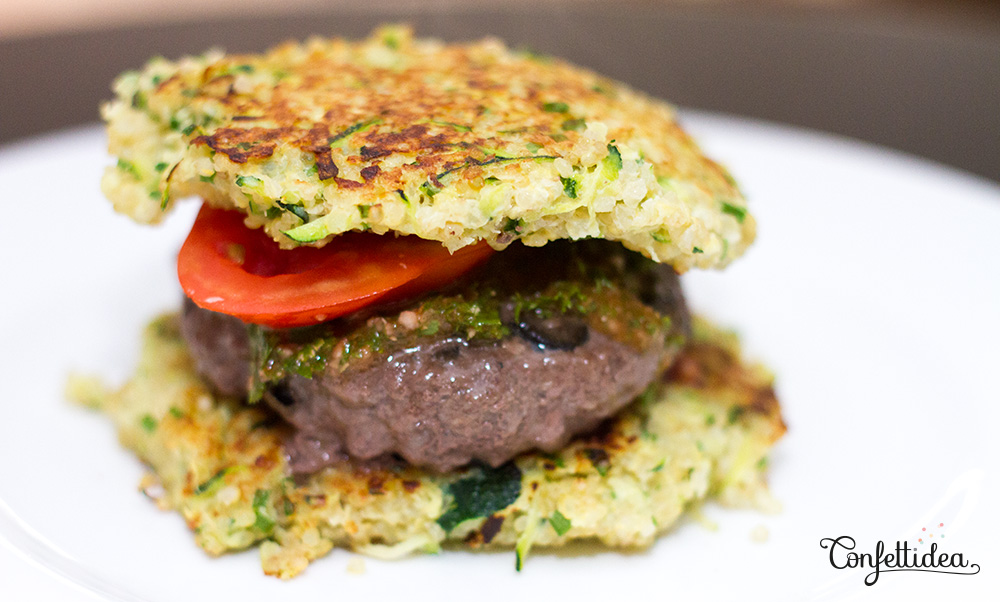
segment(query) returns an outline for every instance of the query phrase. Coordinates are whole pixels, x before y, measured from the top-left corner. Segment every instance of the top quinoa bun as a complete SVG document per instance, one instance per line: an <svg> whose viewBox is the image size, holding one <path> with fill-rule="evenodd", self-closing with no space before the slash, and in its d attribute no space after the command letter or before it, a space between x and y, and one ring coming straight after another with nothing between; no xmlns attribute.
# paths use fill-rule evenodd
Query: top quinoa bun
<svg viewBox="0 0 1000 602"><path fill-rule="evenodd" d="M227 56L215 53L174 62L153 60L140 72L125 74L114 84L118 99L104 108L112 152L120 162L105 175L103 189L118 210L142 222L157 222L177 197L199 196L213 206L244 212L248 227L261 227L285 249L305 244L320 246L351 230L413 235L440 242L452 251L482 240L501 250L516 240L533 247L558 239L600 238L614 241L676 269L721 267L741 254L754 239L754 220L746 213L746 203L726 171L706 157L676 123L673 109L615 82L564 63L511 51L495 39L462 46L412 38L407 29L385 28L364 41L318 40L281 46L261 56Z"/></svg>
<svg viewBox="0 0 1000 602"><path fill-rule="evenodd" d="M102 107L115 163L104 174L103 189L118 210L143 223L157 222L184 196L205 201L177 260L184 308L151 324L140 371L119 391L80 385L74 396L113 415L123 441L148 462L161 505L182 511L204 549L215 554L260 543L265 572L288 578L337 545L385 557L435 549L449 541L516 548L519 569L530 547L592 537L614 546L646 545L690 504L711 495L732 503L764 503L764 457L785 430L766 370L744 363L733 339L689 315L677 275L691 267L720 268L743 253L755 236L755 222L732 178L681 130L670 107L606 78L553 59L510 50L497 40L451 45L413 38L407 27L384 27L361 42L316 39L254 55L207 54L174 62L159 58L115 81L116 99Z"/></svg>

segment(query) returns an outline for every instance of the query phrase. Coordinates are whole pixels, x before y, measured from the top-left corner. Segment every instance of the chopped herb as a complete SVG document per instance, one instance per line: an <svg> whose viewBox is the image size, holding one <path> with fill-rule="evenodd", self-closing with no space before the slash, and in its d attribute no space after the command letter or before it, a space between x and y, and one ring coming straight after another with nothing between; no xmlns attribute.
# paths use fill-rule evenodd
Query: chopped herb
<svg viewBox="0 0 1000 602"><path fill-rule="evenodd" d="M155 431L157 427L157 421L151 414L146 414L141 417L140 424L144 431L151 433Z"/></svg>
<svg viewBox="0 0 1000 602"><path fill-rule="evenodd" d="M495 184L500 182L500 179L494 176L489 176L484 179L484 183L491 184Z"/></svg>
<svg viewBox="0 0 1000 602"><path fill-rule="evenodd" d="M564 113L569 112L569 107L567 103L563 102L547 102L542 105L543 110L547 112Z"/></svg>
<svg viewBox="0 0 1000 602"><path fill-rule="evenodd" d="M539 454L544 458L546 462L550 462L554 467L563 468L565 467L565 463L560 455L556 453L552 453L550 454Z"/></svg>
<svg viewBox="0 0 1000 602"><path fill-rule="evenodd" d="M253 507L256 518L254 527L260 531L266 533L272 531L275 525L275 521L270 515L270 510L268 506L270 491L261 489L257 489L254 494Z"/></svg>
<svg viewBox="0 0 1000 602"><path fill-rule="evenodd" d="M564 121L561 126L561 129L565 131L580 131L586 129L586 123L584 118L572 118Z"/></svg>
<svg viewBox="0 0 1000 602"><path fill-rule="evenodd" d="M149 195L150 199L155 200L163 200L163 205L167 204L166 203L166 199L162 195L161 191L157 190L150 190Z"/></svg>
<svg viewBox="0 0 1000 602"><path fill-rule="evenodd" d="M139 170L134 163L131 162L124 159L119 158L117 162L117 167L121 170L126 172L130 174L137 179L141 180L141 174Z"/></svg>
<svg viewBox="0 0 1000 602"><path fill-rule="evenodd" d="M745 411L745 408L741 406L734 406L729 409L727 416L727 424L732 425L736 423Z"/></svg>
<svg viewBox="0 0 1000 602"><path fill-rule="evenodd" d="M668 233L661 229L655 232L651 235L654 241L665 244L671 243L671 239Z"/></svg>
<svg viewBox="0 0 1000 602"><path fill-rule="evenodd" d="M258 402L269 384L279 382L289 375L294 374L309 378L326 367L327 358L331 356L333 348L340 340L321 337L310 340L291 353L281 344L281 334L250 324L247 329L252 366L248 399L250 403ZM299 334L305 335L310 331L306 330Z"/></svg>
<svg viewBox="0 0 1000 602"><path fill-rule="evenodd" d="M252 73L256 70L252 65L246 64L242 64L233 67L231 70L246 73Z"/></svg>
<svg viewBox="0 0 1000 602"><path fill-rule="evenodd" d="M542 145L533 142L529 142L527 145L527 150L533 154L536 153L543 148Z"/></svg>
<svg viewBox="0 0 1000 602"><path fill-rule="evenodd" d="M429 180L420 185L419 190L429 197L433 197L442 190L436 186Z"/></svg>
<svg viewBox="0 0 1000 602"><path fill-rule="evenodd" d="M163 172L169 164L165 162L158 162L154 167L154 169L158 172Z"/></svg>
<svg viewBox="0 0 1000 602"><path fill-rule="evenodd" d="M180 163L179 161L173 165L167 174L164 185L161 203L161 210L165 210L170 199L170 194L171 178Z"/></svg>
<svg viewBox="0 0 1000 602"><path fill-rule="evenodd" d="M214 183L214 178L215 180L216 173L212 173L211 175L207 176L199 176L199 180L202 182L210 183Z"/></svg>
<svg viewBox="0 0 1000 602"><path fill-rule="evenodd" d="M640 394L639 399L640 405L645 408L649 408L651 405L659 400L659 392L656 387L650 386Z"/></svg>
<svg viewBox="0 0 1000 602"><path fill-rule="evenodd" d="M556 156L545 155L507 156L501 156L499 151L483 148L479 148L485 153L492 155L491 157L485 160L478 160L471 157L467 157L465 163L449 169L434 176L433 181L441 183L446 176L464 169L475 166L484 167L492 164L496 164L529 160L543 161L554 160ZM432 185L430 181L421 186ZM440 191L440 188L436 188L435 193Z"/></svg>
<svg viewBox="0 0 1000 602"><path fill-rule="evenodd" d="M687 471L685 476L685 480L690 480L694 472L695 468L693 467L689 467Z"/></svg>
<svg viewBox="0 0 1000 602"><path fill-rule="evenodd" d="M136 92L133 96L131 100L131 104L133 108L138 109L144 109L147 105L147 101L145 95L141 92Z"/></svg>
<svg viewBox="0 0 1000 602"><path fill-rule="evenodd" d="M423 336L430 336L435 334L439 331L440 327L440 323L435 320L429 322L425 327L420 330L420 334Z"/></svg>
<svg viewBox="0 0 1000 602"><path fill-rule="evenodd" d="M327 143L334 147L344 148L342 146L352 135L382 122L381 118L375 118L365 121L356 123L329 138Z"/></svg>
<svg viewBox="0 0 1000 602"><path fill-rule="evenodd" d="M268 331L254 324L249 324L247 328L251 361L251 365L258 368L251 371L248 395L248 402L252 404L260 400L269 382L276 381L285 376L284 371L281 367L273 369L277 363L273 357L276 353L276 346Z"/></svg>
<svg viewBox="0 0 1000 602"><path fill-rule="evenodd" d="M746 215L746 209L723 201L721 204L723 213L731 215L740 223L744 222Z"/></svg>
<svg viewBox="0 0 1000 602"><path fill-rule="evenodd" d="M318 165L314 163L305 169L305 173L308 177L309 176L315 175L318 171Z"/></svg>
<svg viewBox="0 0 1000 602"><path fill-rule="evenodd" d="M305 223L309 222L311 218L303 206L299 204L285 203L279 200L275 202L280 208L293 214Z"/></svg>
<svg viewBox="0 0 1000 602"><path fill-rule="evenodd" d="M182 132L185 136L189 135L193 133L197 127L195 124L191 124L183 129Z"/></svg>
<svg viewBox="0 0 1000 602"><path fill-rule="evenodd" d="M449 127L462 132L471 132L472 128L469 126L459 124L451 122L443 121L431 120L430 122L434 124Z"/></svg>
<svg viewBox="0 0 1000 602"><path fill-rule="evenodd" d="M697 247L693 247L692 252L692 253L697 254L701 254L705 252L701 249L702 248Z"/></svg>
<svg viewBox="0 0 1000 602"><path fill-rule="evenodd" d="M409 206L410 202L406 195L404 191L400 189L395 190L397 193L406 205Z"/></svg>
<svg viewBox="0 0 1000 602"><path fill-rule="evenodd" d="M724 179L729 183L732 187L737 188L739 187L737 182L730 172L727 169L723 168L722 171Z"/></svg>
<svg viewBox="0 0 1000 602"><path fill-rule="evenodd" d="M607 157L603 160L604 172L609 179L613 179L617 178L623 164L619 149L614 144L608 143L607 148L609 153Z"/></svg>
<svg viewBox="0 0 1000 602"><path fill-rule="evenodd" d="M470 474L444 487L447 503L446 510L436 521L446 532L451 532L455 527L466 520L487 517L513 504L521 493L521 472L513 462L509 462L497 468L483 467L474 469Z"/></svg>
<svg viewBox="0 0 1000 602"><path fill-rule="evenodd" d="M503 226L501 228L503 232L508 233L518 234L520 232L520 228L523 226L523 222L520 218L514 219L507 217L504 222Z"/></svg>
<svg viewBox="0 0 1000 602"><path fill-rule="evenodd" d="M177 419L183 418L184 414L183 411L176 407L171 407L169 410L170 415L174 418Z"/></svg>
<svg viewBox="0 0 1000 602"><path fill-rule="evenodd" d="M583 450L585 455L600 475L603 477L607 475L610 460L609 456L605 450L598 448L588 448Z"/></svg>
<svg viewBox="0 0 1000 602"><path fill-rule="evenodd" d="M547 290L544 295L537 293L529 295L514 294L514 314L516 320L520 320L521 315L533 313L542 317L547 317L555 313L566 313L571 312L584 315L593 309L593 302L577 282L564 282L556 285Z"/></svg>
<svg viewBox="0 0 1000 602"><path fill-rule="evenodd" d="M199 92L197 88L186 88L181 91L182 96L189 98L193 98L198 96Z"/></svg>
<svg viewBox="0 0 1000 602"><path fill-rule="evenodd" d="M577 190L578 184L577 179L571 178L559 177L563 185L564 194L568 197L573 199L577 198Z"/></svg>
<svg viewBox="0 0 1000 602"><path fill-rule="evenodd" d="M366 219L369 217L371 206L367 204L364 204L357 206L360 215L362 219Z"/></svg>
<svg viewBox="0 0 1000 602"><path fill-rule="evenodd" d="M238 175L235 180L236 185L242 187L254 187L259 186L262 182L260 179L253 176L248 176Z"/></svg>
<svg viewBox="0 0 1000 602"><path fill-rule="evenodd" d="M665 459L663 459L655 466L650 470L653 472L659 472L664 468L665 464Z"/></svg>
<svg viewBox="0 0 1000 602"><path fill-rule="evenodd" d="M706 426L711 426L715 424L716 420L716 418L714 414L707 414L705 422Z"/></svg>
<svg viewBox="0 0 1000 602"><path fill-rule="evenodd" d="M571 520L566 517L557 509L553 513L548 519L550 524L558 535L561 536L566 534L572 526Z"/></svg>
<svg viewBox="0 0 1000 602"><path fill-rule="evenodd" d="M196 487L193 493L196 495L201 495L213 492L221 485L224 476L230 471L230 466L219 470L211 477Z"/></svg>
<svg viewBox="0 0 1000 602"><path fill-rule="evenodd" d="M161 83L163 78L161 75L157 74L152 77L151 80L152 85L157 86Z"/></svg>
<svg viewBox="0 0 1000 602"><path fill-rule="evenodd" d="M540 522L535 512L529 512L527 519L527 523L524 530L518 538L515 545L515 571L520 572L523 568L535 539L538 526Z"/></svg>

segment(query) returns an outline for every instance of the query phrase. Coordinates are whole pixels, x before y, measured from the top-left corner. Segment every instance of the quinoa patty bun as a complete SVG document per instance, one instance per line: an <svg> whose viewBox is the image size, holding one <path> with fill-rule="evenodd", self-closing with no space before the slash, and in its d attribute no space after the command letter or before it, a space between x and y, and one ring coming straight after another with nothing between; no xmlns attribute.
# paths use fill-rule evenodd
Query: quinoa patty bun
<svg viewBox="0 0 1000 602"><path fill-rule="evenodd" d="M442 242L450 251L483 240L500 250L516 239L535 247L557 239L605 238L678 269L720 267L742 254L755 236L754 220L746 211L745 201L724 169L702 155L693 140L677 126L674 109L615 82L557 60L512 51L494 39L460 46L412 38L408 29L383 28L364 41L318 40L280 46L262 55L225 55L213 53L176 62L154 59L142 71L125 74L114 83L117 99L104 107L112 152L120 161L106 172L102 187L117 209L143 222L157 222L178 197L199 196L213 206L241 211L250 227L261 227L285 249L304 243L320 245L350 230L408 234Z"/></svg>

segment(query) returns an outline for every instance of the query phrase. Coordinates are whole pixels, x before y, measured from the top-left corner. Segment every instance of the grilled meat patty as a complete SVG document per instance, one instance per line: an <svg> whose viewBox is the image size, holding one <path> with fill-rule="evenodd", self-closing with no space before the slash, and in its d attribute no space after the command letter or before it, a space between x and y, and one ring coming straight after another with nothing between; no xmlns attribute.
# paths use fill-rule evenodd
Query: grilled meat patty
<svg viewBox="0 0 1000 602"><path fill-rule="evenodd" d="M202 375L222 394L263 398L295 429L285 445L293 472L308 473L349 457L367 460L395 454L416 465L444 472L477 459L495 466L526 450L554 451L627 405L671 363L689 329L689 319L675 272L670 267L650 261L615 244L591 240L584 243L556 243L537 250L517 246L495 256L478 275L452 289L401 307L383 308L378 314L337 320L321 327L273 332L185 303L181 328Z"/></svg>

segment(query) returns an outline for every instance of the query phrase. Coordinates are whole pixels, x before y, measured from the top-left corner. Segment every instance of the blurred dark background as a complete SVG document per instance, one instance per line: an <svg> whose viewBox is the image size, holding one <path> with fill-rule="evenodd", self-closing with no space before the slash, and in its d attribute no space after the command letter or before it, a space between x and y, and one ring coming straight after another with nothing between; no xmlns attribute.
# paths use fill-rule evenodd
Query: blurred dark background
<svg viewBox="0 0 1000 602"><path fill-rule="evenodd" d="M92 21L81 27L36 28L6 32L0 23L0 144L97 119L99 102L110 97L109 82L122 70L139 67L154 54L172 58L218 46L231 51L258 51L283 40L315 34L360 37L385 20L413 22L419 34L454 40L494 35L540 52L565 57L685 107L714 110L832 132L896 148L1000 181L1000 3L979 1L945 2L757 2L633 0L598 2L584 0L540 1L417 2L377 0L368 4L336 2L320 7L309 4L285 13L275 4L194 17Z"/></svg>

